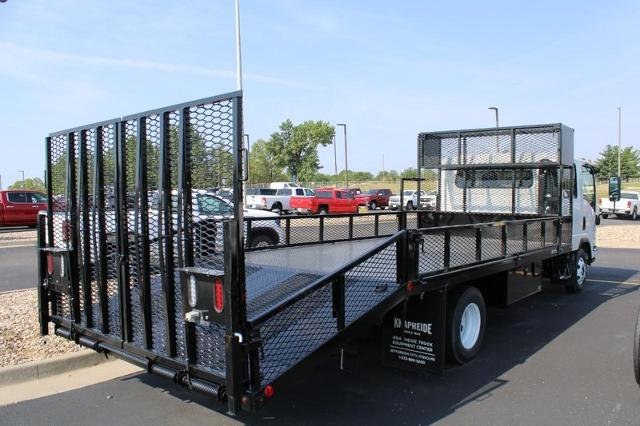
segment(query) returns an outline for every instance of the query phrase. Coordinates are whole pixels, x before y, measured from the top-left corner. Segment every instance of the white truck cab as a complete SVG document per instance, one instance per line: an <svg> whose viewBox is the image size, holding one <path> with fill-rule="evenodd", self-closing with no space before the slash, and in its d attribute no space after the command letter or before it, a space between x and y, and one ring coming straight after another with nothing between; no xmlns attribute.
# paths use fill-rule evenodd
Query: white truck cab
<svg viewBox="0 0 640 426"><path fill-rule="evenodd" d="M575 160L575 184L573 198L573 221L572 244L572 251L578 251L582 246L589 258L589 263L595 260L597 251L596 238L596 226L599 222L596 199L595 168L583 160Z"/></svg>

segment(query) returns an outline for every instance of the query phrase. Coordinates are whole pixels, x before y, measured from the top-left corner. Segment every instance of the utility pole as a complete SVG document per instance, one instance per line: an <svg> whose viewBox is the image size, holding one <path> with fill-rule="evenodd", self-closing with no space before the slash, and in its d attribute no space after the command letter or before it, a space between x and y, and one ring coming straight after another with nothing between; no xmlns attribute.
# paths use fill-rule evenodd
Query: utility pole
<svg viewBox="0 0 640 426"><path fill-rule="evenodd" d="M241 48L240 25L240 0L235 0L235 8L236 30L236 51L237 73L237 90L243 90L242 79L242 71Z"/></svg>
<svg viewBox="0 0 640 426"><path fill-rule="evenodd" d="M488 108L490 110L494 110L495 112L495 116L496 128L499 128L499 116L498 107L493 106ZM496 134L496 150L499 151L499 135Z"/></svg>
<svg viewBox="0 0 640 426"><path fill-rule="evenodd" d="M336 141L335 132L333 136L334 155L334 173L336 177L336 183L337 181L338 176L337 165L337 154Z"/></svg>
<svg viewBox="0 0 640 426"><path fill-rule="evenodd" d="M335 125L338 126L342 126L344 131L345 153L345 171L346 187L348 190L349 186L349 182L348 161L348 154L347 135L347 131L346 124L344 123L339 123Z"/></svg>
<svg viewBox="0 0 640 426"><path fill-rule="evenodd" d="M618 171L617 176L621 177L621 142L622 138L621 127L621 107L617 107L618 113Z"/></svg>

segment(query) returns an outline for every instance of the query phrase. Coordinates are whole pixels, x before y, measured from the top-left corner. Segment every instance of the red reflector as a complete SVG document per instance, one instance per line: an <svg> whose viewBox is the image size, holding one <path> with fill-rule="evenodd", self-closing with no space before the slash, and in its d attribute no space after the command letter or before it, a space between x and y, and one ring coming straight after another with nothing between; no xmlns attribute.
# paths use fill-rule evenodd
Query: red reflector
<svg viewBox="0 0 640 426"><path fill-rule="evenodd" d="M598 203L600 206L602 203L602 198L599 198Z"/></svg>
<svg viewBox="0 0 640 426"><path fill-rule="evenodd" d="M274 389L272 385L267 385L264 390L264 394L267 398L271 398L274 394Z"/></svg>
<svg viewBox="0 0 640 426"><path fill-rule="evenodd" d="M63 220L62 227L61 231L62 233L62 239L64 242L68 242L69 240L69 222L65 220L64 222Z"/></svg>
<svg viewBox="0 0 640 426"><path fill-rule="evenodd" d="M214 294L215 298L214 303L214 308L217 313L223 312L224 304L223 282L221 278L216 278L214 282Z"/></svg>
<svg viewBox="0 0 640 426"><path fill-rule="evenodd" d="M628 201L627 205L627 209L628 208L630 209L632 206L632 202L630 201Z"/></svg>
<svg viewBox="0 0 640 426"><path fill-rule="evenodd" d="M53 269L54 265L53 262L53 258L52 254L47 254L47 271L48 275L52 275L53 273Z"/></svg>
<svg viewBox="0 0 640 426"><path fill-rule="evenodd" d="M415 287L413 283L414 282L409 281L407 284L407 290L409 291L413 291Z"/></svg>
<svg viewBox="0 0 640 426"><path fill-rule="evenodd" d="M267 203L267 201L265 197L262 197L261 201L263 205L266 205Z"/></svg>

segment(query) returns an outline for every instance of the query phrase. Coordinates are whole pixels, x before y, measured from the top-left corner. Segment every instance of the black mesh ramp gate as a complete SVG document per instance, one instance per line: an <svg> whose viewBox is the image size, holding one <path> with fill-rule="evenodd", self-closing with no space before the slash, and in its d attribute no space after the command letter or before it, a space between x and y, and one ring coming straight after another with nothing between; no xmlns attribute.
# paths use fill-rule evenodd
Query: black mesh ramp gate
<svg viewBox="0 0 640 426"><path fill-rule="evenodd" d="M189 267L224 271L225 306L244 289L243 259L242 220L241 190L242 168L242 99L239 91L54 133L46 138L49 207L44 236L41 242L41 266L53 259L52 272L41 272L45 292L41 302L44 322L49 317L56 326L56 333L97 350L109 351L179 383L222 397L227 383L227 352L225 337L242 328L241 316L235 308L232 314L210 322L187 323L185 319L181 270ZM226 188L231 195L223 199L212 194L218 188Z"/></svg>

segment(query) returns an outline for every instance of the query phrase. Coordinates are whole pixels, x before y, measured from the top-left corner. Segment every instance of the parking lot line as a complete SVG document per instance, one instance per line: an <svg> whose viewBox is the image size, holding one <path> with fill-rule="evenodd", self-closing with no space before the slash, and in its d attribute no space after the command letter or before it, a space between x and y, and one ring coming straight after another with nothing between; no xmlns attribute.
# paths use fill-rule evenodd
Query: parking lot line
<svg viewBox="0 0 640 426"><path fill-rule="evenodd" d="M614 284L618 284L633 285L640 286L640 282L638 281L614 281L610 280L592 279L588 279L589 282L599 283Z"/></svg>

